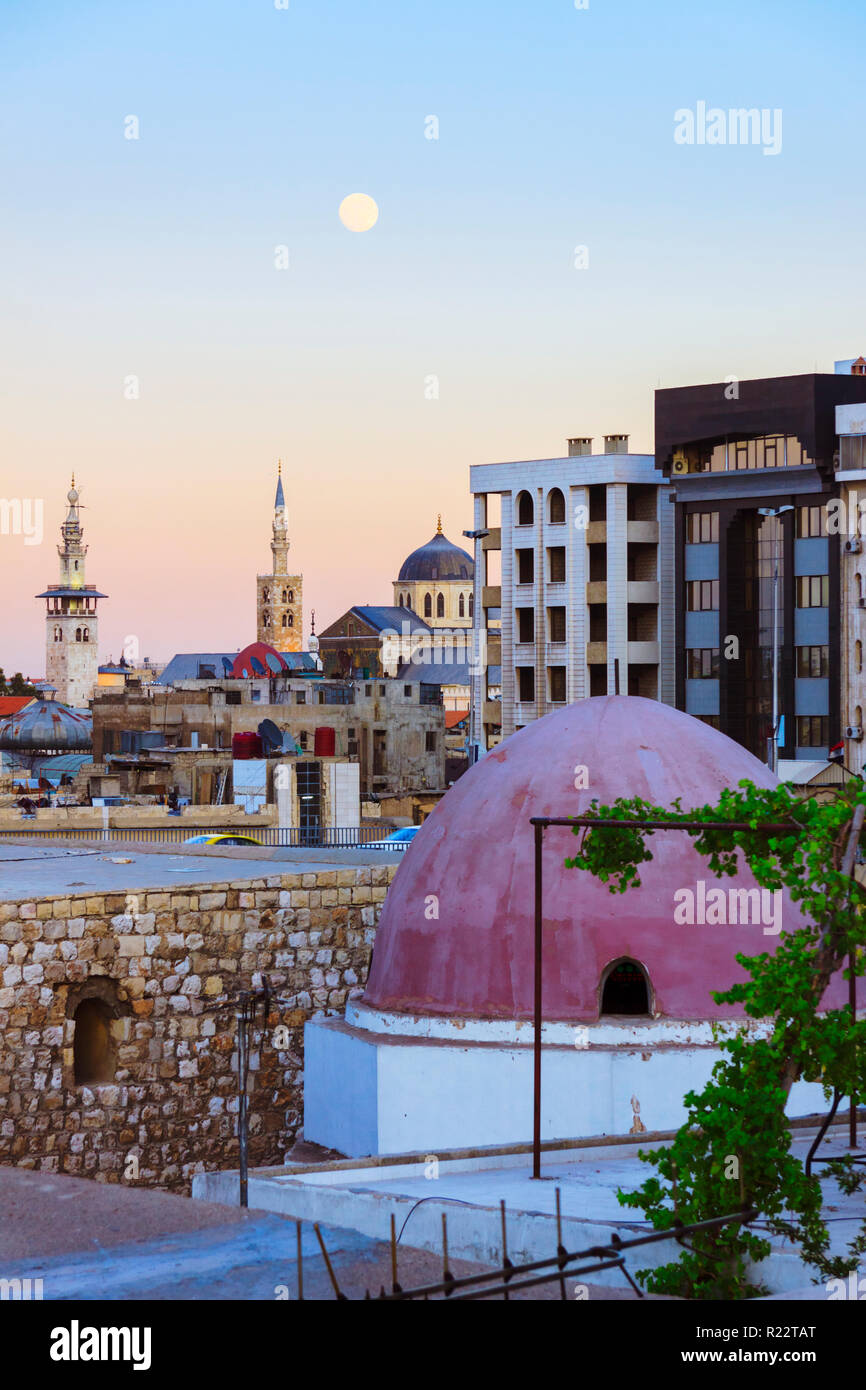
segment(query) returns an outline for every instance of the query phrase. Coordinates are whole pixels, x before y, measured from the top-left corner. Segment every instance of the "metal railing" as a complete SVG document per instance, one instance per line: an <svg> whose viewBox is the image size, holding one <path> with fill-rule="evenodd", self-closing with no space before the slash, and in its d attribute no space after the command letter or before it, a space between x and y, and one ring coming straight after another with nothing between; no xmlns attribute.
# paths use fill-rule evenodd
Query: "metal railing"
<svg viewBox="0 0 866 1390"><path fill-rule="evenodd" d="M382 842L391 832L384 828L375 826L347 827L317 827L280 829L272 827L222 825L200 826L190 823L152 827L39 827L23 818L20 827L0 829L0 840L15 840L23 838L36 840L115 841L135 841L170 844L180 844L197 835L249 836L264 847L313 848L363 848L373 842ZM411 841L392 841L387 848L403 851Z"/></svg>

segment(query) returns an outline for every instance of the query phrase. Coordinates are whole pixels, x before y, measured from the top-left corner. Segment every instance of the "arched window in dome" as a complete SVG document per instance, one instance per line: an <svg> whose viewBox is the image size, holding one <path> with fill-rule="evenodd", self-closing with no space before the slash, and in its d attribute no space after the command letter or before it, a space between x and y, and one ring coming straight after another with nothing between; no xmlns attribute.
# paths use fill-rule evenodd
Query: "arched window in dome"
<svg viewBox="0 0 866 1390"><path fill-rule="evenodd" d="M474 593L470 593L469 598L469 617L472 618L474 617Z"/></svg>
<svg viewBox="0 0 866 1390"><path fill-rule="evenodd" d="M461 619L465 617L465 595L461 592L458 599L458 615Z"/></svg>
<svg viewBox="0 0 866 1390"><path fill-rule="evenodd" d="M398 606L402 608L404 606L403 601L403 594L401 593L398 597Z"/></svg>
<svg viewBox="0 0 866 1390"><path fill-rule="evenodd" d="M429 592L424 596L424 617L427 618L432 616L432 598Z"/></svg>
<svg viewBox="0 0 866 1390"><path fill-rule="evenodd" d="M548 510L549 520L551 524L564 524L566 519L565 502L564 496L562 492L559 488L553 488L548 495Z"/></svg>
<svg viewBox="0 0 866 1390"><path fill-rule="evenodd" d="M532 498L528 491L524 490L518 494L516 506L518 525L532 525L534 520L534 508Z"/></svg>
<svg viewBox="0 0 866 1390"><path fill-rule="evenodd" d="M441 592L437 597L437 603L436 607L437 613L437 617L441 618L445 616L445 601L444 596Z"/></svg>
<svg viewBox="0 0 866 1390"><path fill-rule="evenodd" d="M651 986L645 970L638 962L629 958L619 958L608 965L603 973L601 987L600 1016L610 1015L651 1016Z"/></svg>

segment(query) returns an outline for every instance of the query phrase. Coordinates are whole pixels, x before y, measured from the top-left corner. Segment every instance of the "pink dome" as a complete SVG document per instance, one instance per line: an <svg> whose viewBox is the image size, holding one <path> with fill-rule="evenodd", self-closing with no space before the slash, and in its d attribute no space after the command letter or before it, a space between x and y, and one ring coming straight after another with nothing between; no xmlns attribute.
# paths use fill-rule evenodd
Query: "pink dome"
<svg viewBox="0 0 866 1390"><path fill-rule="evenodd" d="M533 1001L534 840L530 816L565 816L587 812L594 798L605 804L634 794L663 807L680 798L684 811L717 802L721 791L747 778L760 787L776 786L776 778L741 745L689 715L647 698L617 696L586 699L537 721L504 741L461 777L424 824L407 852L384 903L364 1003L383 1010L490 1018L531 1018ZM616 895L588 873L562 865L578 844L568 827L549 827L544 833L544 1017L589 1022L599 1018L601 981L607 966L624 957L639 963L649 977L655 1015L690 1020L737 1016L740 1010L716 1005L709 994L746 977L734 954L773 951L779 937L763 932L764 923L772 926L772 899L768 897L763 922L677 925L675 891L692 889L699 924L700 880L708 891L755 888L755 881L745 868L738 877L716 880L684 831L659 831L648 841L654 859L640 866L641 886ZM783 931L803 924L799 910L784 894L780 917ZM842 1005L848 987L839 975L825 997L824 1007ZM587 769L588 787L575 790L579 767Z"/></svg>

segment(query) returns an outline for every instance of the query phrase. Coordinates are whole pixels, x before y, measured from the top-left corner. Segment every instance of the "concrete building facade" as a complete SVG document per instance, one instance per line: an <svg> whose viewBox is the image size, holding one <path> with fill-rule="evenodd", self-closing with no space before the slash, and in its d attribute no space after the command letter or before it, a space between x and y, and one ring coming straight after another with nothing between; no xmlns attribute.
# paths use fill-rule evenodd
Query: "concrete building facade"
<svg viewBox="0 0 866 1390"><path fill-rule="evenodd" d="M555 709L589 696L628 693L674 702L673 632L668 617L673 608L672 519L666 496L668 488L651 455L628 454L626 436L607 436L604 454L592 455L590 439L570 439L568 457L473 466L471 470L475 532L475 635L472 741L484 748ZM501 666L501 701L491 700L491 670L498 676ZM498 585L491 565L501 551L501 576ZM500 525L493 524L494 496L499 500Z"/></svg>

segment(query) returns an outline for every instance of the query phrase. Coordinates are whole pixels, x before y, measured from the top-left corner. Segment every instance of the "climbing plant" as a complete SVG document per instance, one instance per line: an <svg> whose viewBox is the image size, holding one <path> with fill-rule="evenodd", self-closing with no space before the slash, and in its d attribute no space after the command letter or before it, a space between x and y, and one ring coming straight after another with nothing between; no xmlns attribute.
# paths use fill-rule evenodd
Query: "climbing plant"
<svg viewBox="0 0 866 1390"><path fill-rule="evenodd" d="M775 952L735 956L749 978L711 996L718 1004L740 1004L754 1024L715 1030L721 1054L704 1089L685 1094L687 1117L670 1145L639 1155L657 1171L635 1191L618 1193L621 1205L642 1210L656 1230L704 1220L752 1207L761 1214L753 1226L735 1223L711 1232L692 1234L677 1261L638 1274L649 1291L699 1299L737 1299L763 1292L754 1269L771 1251L768 1235L783 1235L799 1244L804 1259L826 1279L851 1272L866 1247L866 1219L849 1244L847 1256L831 1256L818 1177L808 1177L793 1152L784 1109L792 1083L799 1078L823 1084L828 1100L834 1090L861 1103L866 1095L866 1021L853 1019L849 1006L821 1011L821 1002L830 979L853 956L856 976L866 971L866 891L852 872L866 812L866 789L860 779L805 799L783 786L764 790L745 780L722 794L718 804L683 811L679 801L664 809L638 798L617 800L610 807L593 802L589 815L604 820L707 823L687 832L715 875L722 877L739 874L744 858L759 886L768 890L786 889L804 914L802 927L780 934ZM591 872L618 894L640 885L640 865L653 857L647 843L654 831L644 825L615 827L575 826L579 849L565 866ZM866 1180L848 1157L821 1167L851 1194ZM742 823L746 828L733 830L724 822Z"/></svg>

